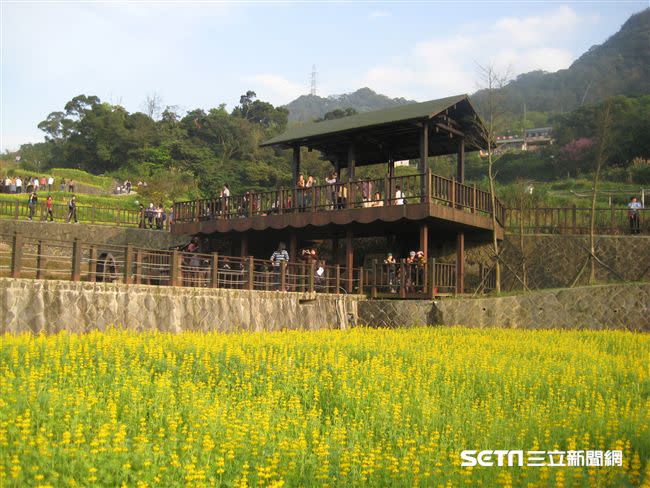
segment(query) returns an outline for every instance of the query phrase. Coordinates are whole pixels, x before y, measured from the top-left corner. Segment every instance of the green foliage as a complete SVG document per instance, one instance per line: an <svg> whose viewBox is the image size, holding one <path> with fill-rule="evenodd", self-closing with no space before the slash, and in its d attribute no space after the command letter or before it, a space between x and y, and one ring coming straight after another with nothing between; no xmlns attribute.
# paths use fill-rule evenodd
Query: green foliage
<svg viewBox="0 0 650 488"><path fill-rule="evenodd" d="M339 119L342 118L357 114L357 110L351 107L343 109L336 109L331 111L324 114L322 118L315 119L315 122L319 122L327 120Z"/></svg>

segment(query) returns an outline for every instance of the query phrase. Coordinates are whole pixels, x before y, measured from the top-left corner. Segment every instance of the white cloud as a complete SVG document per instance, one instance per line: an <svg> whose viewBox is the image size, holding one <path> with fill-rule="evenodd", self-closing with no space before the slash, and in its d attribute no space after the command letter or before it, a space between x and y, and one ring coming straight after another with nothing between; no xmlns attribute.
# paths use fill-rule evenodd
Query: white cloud
<svg viewBox="0 0 650 488"><path fill-rule="evenodd" d="M254 83L253 90L264 100L269 101L275 105L285 104L301 95L306 93L306 86L295 83L281 76L273 74L258 74L250 76L244 78L245 81Z"/></svg>
<svg viewBox="0 0 650 488"><path fill-rule="evenodd" d="M366 72L360 83L392 96L404 96L419 99L430 99L458 93L471 92L476 89L476 65L493 64L498 71L508 71L512 76L529 71L539 69L551 72L568 67L577 54L564 47L572 39L579 37L581 25L598 21L595 17L580 18L574 10L567 6L561 6L553 10L526 17L504 17L491 24L471 23L459 27L456 33L451 36L428 39L416 44L412 51L399 59L391 59L380 65L373 67Z"/></svg>

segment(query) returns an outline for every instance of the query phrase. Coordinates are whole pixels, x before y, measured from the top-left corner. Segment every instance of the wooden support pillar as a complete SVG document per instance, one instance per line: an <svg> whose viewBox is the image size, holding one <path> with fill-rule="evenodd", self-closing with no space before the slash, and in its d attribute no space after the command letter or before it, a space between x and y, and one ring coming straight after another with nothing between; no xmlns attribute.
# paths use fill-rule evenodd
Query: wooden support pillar
<svg viewBox="0 0 650 488"><path fill-rule="evenodd" d="M75 238L73 242L72 253L72 260L71 281L80 281L81 271L81 262L82 248L81 244L78 239Z"/></svg>
<svg viewBox="0 0 650 488"><path fill-rule="evenodd" d="M244 233L244 234L241 235L240 242L240 257L245 258L248 254L248 235Z"/></svg>
<svg viewBox="0 0 650 488"><path fill-rule="evenodd" d="M289 249L289 260L292 261L297 261L298 257L297 252L298 254L297 245L297 237L296 232L292 230L291 232L290 230Z"/></svg>
<svg viewBox="0 0 650 488"><path fill-rule="evenodd" d="M181 261L182 257L179 251L173 250L170 259L170 281L171 286L182 286L182 278Z"/></svg>
<svg viewBox="0 0 650 488"><path fill-rule="evenodd" d="M353 181L355 178L355 170L356 160L355 147L353 142L350 142L348 146L347 164L348 172L348 181ZM351 195L348 195L348 198L351 198Z"/></svg>
<svg viewBox="0 0 650 488"><path fill-rule="evenodd" d="M301 159L300 150L300 146L298 145L293 147L292 168L292 185L294 188L297 183L300 172Z"/></svg>
<svg viewBox="0 0 650 488"><path fill-rule="evenodd" d="M420 224L419 241L419 248L424 254L425 260L428 260L428 226L425 222Z"/></svg>
<svg viewBox="0 0 650 488"><path fill-rule="evenodd" d="M338 155L337 157L335 157L333 161L335 173L336 171L337 182L340 182L340 171L341 173L340 162Z"/></svg>
<svg viewBox="0 0 650 488"><path fill-rule="evenodd" d="M394 190L395 165L395 163L392 154L389 154L388 167L388 183L386 186L386 193L385 197L387 206L393 204Z"/></svg>
<svg viewBox="0 0 650 488"><path fill-rule="evenodd" d="M95 282L96 280L97 271L98 251L97 247L93 245L90 248L89 271L89 277L91 282Z"/></svg>
<svg viewBox="0 0 650 488"><path fill-rule="evenodd" d="M348 293L353 293L353 267L354 261L353 238L353 234L351 230L346 230L346 263L347 281L347 285L346 289Z"/></svg>
<svg viewBox="0 0 650 488"><path fill-rule="evenodd" d="M464 293L464 278L465 256L465 245L464 232L458 232L457 235L456 278L456 294Z"/></svg>
<svg viewBox="0 0 650 488"><path fill-rule="evenodd" d="M332 240L332 261L334 265L338 265L339 263L339 241L338 237L334 237Z"/></svg>
<svg viewBox="0 0 650 488"><path fill-rule="evenodd" d="M460 183L464 183L465 179L464 180L465 172L464 162L465 146L465 142L463 138L461 138L458 145L457 166L457 173L456 178Z"/></svg>
<svg viewBox="0 0 650 488"><path fill-rule="evenodd" d="M218 253L212 253L212 259L211 282L211 288L218 288L219 286L218 276L219 272L219 258Z"/></svg>
<svg viewBox="0 0 650 488"><path fill-rule="evenodd" d="M428 147L429 137L429 121L425 120L422 126L422 130L420 134L420 158L418 168L418 172L422 174L426 171L427 164L426 164L429 151L429 145Z"/></svg>
<svg viewBox="0 0 650 488"><path fill-rule="evenodd" d="M134 258L134 254L133 249L131 245L127 245L124 250L124 261L123 280L124 284L132 284L132 269Z"/></svg>

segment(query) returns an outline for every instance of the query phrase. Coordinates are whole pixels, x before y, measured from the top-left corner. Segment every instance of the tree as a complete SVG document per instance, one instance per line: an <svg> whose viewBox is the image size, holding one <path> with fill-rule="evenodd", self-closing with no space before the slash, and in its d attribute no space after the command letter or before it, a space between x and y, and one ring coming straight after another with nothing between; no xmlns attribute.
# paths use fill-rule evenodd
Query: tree
<svg viewBox="0 0 650 488"><path fill-rule="evenodd" d="M162 105L162 98L155 92L152 94L148 95L142 105L143 111L147 116L153 120L158 120L163 112Z"/></svg>
<svg viewBox="0 0 650 488"><path fill-rule="evenodd" d="M349 107L344 109L336 109L328 112L324 114L322 118L315 119L315 122L321 122L327 120L339 119L342 118L357 114L358 113L353 107Z"/></svg>
<svg viewBox="0 0 650 488"><path fill-rule="evenodd" d="M492 227L492 246L495 257L495 263L494 267L497 293L501 291L500 281L501 277L499 246L497 235L498 224L496 214L496 199L495 183L496 173L494 165L498 158L494 152L496 145L496 137L504 122L505 114L503 99L503 88L509 78L507 74L500 73L491 65L482 66L478 65L479 82L482 86L483 100L482 106L477 107L483 116L483 122L479 121L474 124L475 134L470 143L481 148L487 154L489 190L490 194Z"/></svg>

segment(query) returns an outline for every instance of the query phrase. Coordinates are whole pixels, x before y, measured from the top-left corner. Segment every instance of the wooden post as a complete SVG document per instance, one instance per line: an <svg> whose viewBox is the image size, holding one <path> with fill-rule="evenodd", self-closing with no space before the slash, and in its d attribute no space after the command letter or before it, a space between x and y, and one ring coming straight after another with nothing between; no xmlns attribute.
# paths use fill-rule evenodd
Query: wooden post
<svg viewBox="0 0 650 488"><path fill-rule="evenodd" d="M297 235L295 231L291 229L290 233L289 246L289 260L297 260Z"/></svg>
<svg viewBox="0 0 650 488"><path fill-rule="evenodd" d="M244 233L242 233L240 239L240 257L244 257L248 255L248 235Z"/></svg>
<svg viewBox="0 0 650 488"><path fill-rule="evenodd" d="M371 298L376 298L377 296L377 269L378 263L376 259L374 259L373 262L372 274L371 293Z"/></svg>
<svg viewBox="0 0 650 488"><path fill-rule="evenodd" d="M351 293L353 289L353 271L354 253L352 245L352 241L353 235L351 230L346 230L346 257L347 279L347 285L346 289L348 293Z"/></svg>
<svg viewBox="0 0 650 488"><path fill-rule="evenodd" d="M97 268L98 252L97 247L93 245L90 248L89 272L90 276L90 281L95 283L96 279Z"/></svg>
<svg viewBox="0 0 650 488"><path fill-rule="evenodd" d="M421 223L419 230L419 248L424 254L425 261L428 258L428 223Z"/></svg>
<svg viewBox="0 0 650 488"><path fill-rule="evenodd" d="M311 265L310 263L309 280L309 291L310 293L314 293L315 289L314 283L315 269L315 263L312 259Z"/></svg>
<svg viewBox="0 0 650 488"><path fill-rule="evenodd" d="M476 184L473 184L472 189L472 210L471 208L472 213L475 213L476 211L476 207L477 191Z"/></svg>
<svg viewBox="0 0 650 488"><path fill-rule="evenodd" d="M464 183L465 179L464 163L465 143L463 138L461 138L458 145L457 166L457 173L456 178L460 183Z"/></svg>
<svg viewBox="0 0 650 488"><path fill-rule="evenodd" d="M429 145L428 147L429 137L429 123L428 119L423 121L422 130L420 136L420 159L418 167L418 172L420 175L420 197L421 195L420 201L422 202L426 201L425 196L426 186L424 181L421 180L425 177L427 166L427 159L429 151Z"/></svg>
<svg viewBox="0 0 650 488"><path fill-rule="evenodd" d="M406 268L404 259L401 259L400 264L400 298L405 298L406 296Z"/></svg>
<svg viewBox="0 0 650 488"><path fill-rule="evenodd" d="M426 169L425 180L425 200L423 200L427 203L431 203L432 201L432 173L429 167Z"/></svg>
<svg viewBox="0 0 650 488"><path fill-rule="evenodd" d="M280 188L279 192L277 193L279 194L277 202L278 206L277 211L280 216L281 214L282 216L285 203L285 192L283 188Z"/></svg>
<svg viewBox="0 0 650 488"><path fill-rule="evenodd" d="M348 182L352 182L355 178L356 153L355 148L354 142L350 142L348 146L347 160L348 176ZM351 200L351 196L348 192L348 199Z"/></svg>
<svg viewBox="0 0 650 488"><path fill-rule="evenodd" d="M212 256L211 282L211 287L213 288L217 288L219 287L218 276L218 253L213 253Z"/></svg>
<svg viewBox="0 0 650 488"><path fill-rule="evenodd" d="M72 262L71 281L80 281L81 269L81 260L82 248L81 244L78 239L75 238L73 242L72 253Z"/></svg>
<svg viewBox="0 0 650 488"><path fill-rule="evenodd" d="M181 276L180 262L181 258L180 252L176 250L171 252L170 272L170 276L171 286L180 286Z"/></svg>
<svg viewBox="0 0 650 488"><path fill-rule="evenodd" d="M427 261L427 285L428 296L431 300L436 296L437 292L437 288L435 276L435 265L436 261L433 257Z"/></svg>
<svg viewBox="0 0 650 488"><path fill-rule="evenodd" d="M572 218L573 232L576 233L577 229L577 207L575 203L574 203L572 207Z"/></svg>
<svg viewBox="0 0 650 488"><path fill-rule="evenodd" d="M142 282L142 261L143 251L139 249L137 249L135 253L135 264L136 272L135 283L137 284L141 284Z"/></svg>
<svg viewBox="0 0 650 488"><path fill-rule="evenodd" d="M36 279L43 279L46 263L46 259L43 254L44 252L44 245L42 240L38 240L37 248L36 265Z"/></svg>
<svg viewBox="0 0 650 488"><path fill-rule="evenodd" d="M392 205L394 196L393 188L395 173L395 163L392 155L389 155L388 168L388 183L386 187L386 193L387 205Z"/></svg>
<svg viewBox="0 0 650 488"><path fill-rule="evenodd" d="M249 256L247 262L248 260L248 290L252 291L254 288L254 258L253 256Z"/></svg>
<svg viewBox="0 0 650 488"><path fill-rule="evenodd" d="M286 276L287 262L283 261L281 261L281 267L280 272L281 270L280 277L280 290L282 291L286 291Z"/></svg>
<svg viewBox="0 0 650 488"><path fill-rule="evenodd" d="M359 294L363 294L364 292L364 272L363 263L362 265L359 269L359 283L358 288Z"/></svg>
<svg viewBox="0 0 650 488"><path fill-rule="evenodd" d="M296 186L300 172L301 158L300 149L300 145L293 146L292 163L292 188ZM295 200L294 203L295 206Z"/></svg>
<svg viewBox="0 0 650 488"><path fill-rule="evenodd" d="M306 286L305 279L306 267L306 263L303 261L300 266L300 291L303 292L305 291L305 284Z"/></svg>
<svg viewBox="0 0 650 488"><path fill-rule="evenodd" d="M457 245L456 268L456 293L460 294L464 293L464 275L465 253L465 247L464 232L457 232Z"/></svg>
<svg viewBox="0 0 650 488"><path fill-rule="evenodd" d="M456 203L456 181L454 177L453 176L450 183L451 189L450 194L451 202L451 207L455 209Z"/></svg>
<svg viewBox="0 0 650 488"><path fill-rule="evenodd" d="M132 275L133 253L133 249L131 245L126 245L124 252L124 284L132 284Z"/></svg>
<svg viewBox="0 0 650 488"><path fill-rule="evenodd" d="M340 292L340 280L341 276L340 269L340 265L337 264L335 267L335 294L339 294Z"/></svg>

